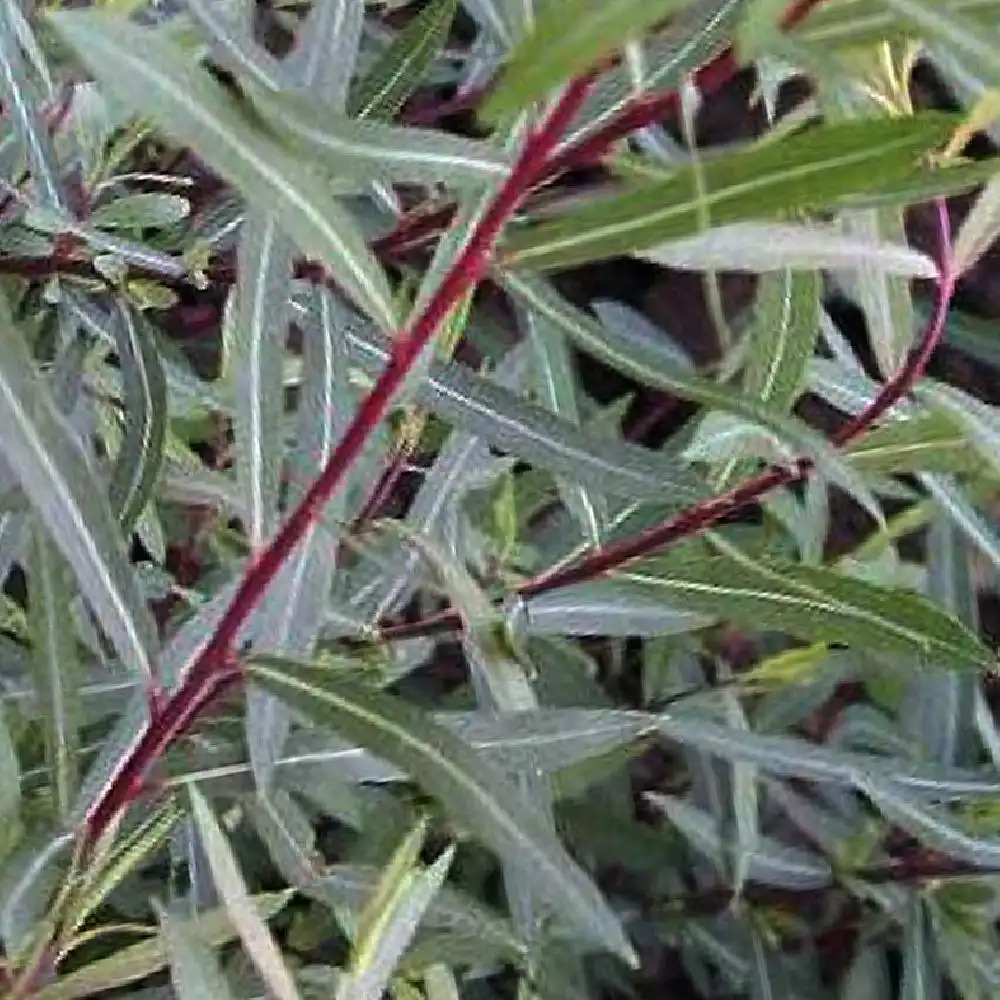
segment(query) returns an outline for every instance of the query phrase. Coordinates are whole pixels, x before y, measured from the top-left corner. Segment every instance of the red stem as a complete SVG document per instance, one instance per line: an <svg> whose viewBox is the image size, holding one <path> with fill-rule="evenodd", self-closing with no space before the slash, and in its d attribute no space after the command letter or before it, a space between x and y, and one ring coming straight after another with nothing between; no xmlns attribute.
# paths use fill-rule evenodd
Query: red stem
<svg viewBox="0 0 1000 1000"><path fill-rule="evenodd" d="M537 182L548 181L570 168L591 165L601 160L615 143L636 131L661 121L679 111L680 96L677 90L663 93L641 94L631 97L607 124L586 134L551 157ZM452 206L429 212L422 212L404 216L397 228L374 244L375 252L389 257L398 256L427 242L448 226L453 212ZM739 71L740 65L734 48L729 44L693 73L694 83L704 98L721 90ZM801 23L809 13L825 0L797 0L789 6L781 20L781 30L788 31Z"/></svg>
<svg viewBox="0 0 1000 1000"><path fill-rule="evenodd" d="M598 577L665 546L700 533L740 510L757 502L773 489L797 482L814 470L812 458L802 456L786 466L771 468L722 494L694 505L661 524L605 549L600 549L560 569L539 575L518 588L518 595L527 597L555 590ZM942 336L947 315L958 278L953 262L950 220L944 198L936 201L939 233L939 274L934 310L915 346L902 366L884 385L874 400L860 413L841 427L831 438L836 447L844 447L864 434L896 403L909 392L921 377ZM461 628L461 617L452 609L445 609L426 619L383 628L379 634L385 642Z"/></svg>
<svg viewBox="0 0 1000 1000"><path fill-rule="evenodd" d="M546 163L560 137L592 88L592 74L571 82L545 121L529 136L517 162L451 268L408 331L397 338L393 353L370 393L366 396L326 465L266 548L259 552L246 571L236 593L216 629L173 694L162 706L153 706L146 727L87 814L88 841L94 843L141 790L149 768L188 727L218 692L236 682L240 674L232 667L232 646L243 626L287 558L319 516L378 424L385 417L399 388L453 307L477 284L488 267L493 244Z"/></svg>

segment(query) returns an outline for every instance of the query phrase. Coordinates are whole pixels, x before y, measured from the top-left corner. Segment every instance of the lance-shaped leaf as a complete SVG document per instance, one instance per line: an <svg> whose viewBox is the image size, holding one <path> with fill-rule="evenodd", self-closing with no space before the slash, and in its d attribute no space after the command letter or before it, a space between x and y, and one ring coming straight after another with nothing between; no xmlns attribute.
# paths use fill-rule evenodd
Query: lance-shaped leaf
<svg viewBox="0 0 1000 1000"><path fill-rule="evenodd" d="M686 0L607 0L596 5L590 0L564 0L557 4L546 4L535 23L533 30L513 52L499 87L487 102L483 114L494 119L519 111L568 79L595 66L602 57L687 5Z"/></svg>
<svg viewBox="0 0 1000 1000"><path fill-rule="evenodd" d="M26 152L39 206L61 213L66 210L67 204L56 155L47 127L38 111L39 101L31 86L18 38L16 22L24 17L16 7L16 0L1 0L0 5L0 85Z"/></svg>
<svg viewBox="0 0 1000 1000"><path fill-rule="evenodd" d="M158 934L137 944L115 950L108 956L77 968L37 992L35 996L49 1000L81 1000L110 989L141 980L166 967L171 957L162 935ZM237 929L224 906L200 915L198 922L199 939L207 945L217 947L233 941L237 936ZM282 910L292 897L291 892L275 892L252 897L251 904L260 919L267 920Z"/></svg>
<svg viewBox="0 0 1000 1000"><path fill-rule="evenodd" d="M345 291L385 330L395 329L396 317L386 277L367 247L355 221L331 196L323 181L240 111L225 89L159 33L99 12L62 12L52 16L52 22L91 72L137 115L150 116L172 138L193 148L206 163L238 188L251 203L274 206L289 234L304 253L322 260Z"/></svg>
<svg viewBox="0 0 1000 1000"><path fill-rule="evenodd" d="M124 551L123 541L104 493L71 430L58 412L48 388L37 373L5 299L0 299L0 419L5 429L0 449L45 527L74 572L82 592L127 669L148 680L152 675L152 651L156 648L155 627Z"/></svg>
<svg viewBox="0 0 1000 1000"><path fill-rule="evenodd" d="M124 415L124 436L113 466L109 491L112 508L118 516L124 534L128 536L151 497L162 463L167 422L167 384L154 339L154 332L147 322L126 303L120 300L115 305L116 313L113 328L122 375Z"/></svg>
<svg viewBox="0 0 1000 1000"><path fill-rule="evenodd" d="M531 310L525 310L525 324L534 355L534 365L539 394L546 405L571 423L580 424L576 397L575 376L566 336L551 320ZM557 486L564 503L577 521L583 534L594 545L600 545L603 523L607 516L606 504L600 496L584 485L557 480Z"/></svg>
<svg viewBox="0 0 1000 1000"><path fill-rule="evenodd" d="M504 284L516 297L547 317L582 349L640 382L741 418L766 429L794 453L803 453L812 456L826 476L843 488L879 520L881 511L868 486L824 437L793 416L788 416L760 402L739 389L681 370L674 351L662 343L613 321L615 313L608 313L608 320L603 327L567 301L545 279L509 272L504 275Z"/></svg>
<svg viewBox="0 0 1000 1000"><path fill-rule="evenodd" d="M622 582L631 582L641 594L658 594L675 606L744 624L751 628L783 631L806 640L861 644L873 650L915 656L926 665L958 669L980 669L994 660L990 651L969 629L920 596L878 586L829 569L794 564L770 558L752 558L729 546L725 556L709 555L697 544L647 558L614 575Z"/></svg>
<svg viewBox="0 0 1000 1000"><path fill-rule="evenodd" d="M44 729L47 762L51 769L53 798L60 816L68 818L77 788L80 711L79 688L82 679L81 668L73 632L66 627L65 615L72 596L67 567L49 540L44 528L36 520L31 527L32 544L29 565L29 622L32 638L32 665Z"/></svg>
<svg viewBox="0 0 1000 1000"><path fill-rule="evenodd" d="M392 120L421 81L432 60L444 43L458 6L458 0L430 0L395 36L391 44L379 57L353 90L348 106L353 116L361 119Z"/></svg>
<svg viewBox="0 0 1000 1000"><path fill-rule="evenodd" d="M791 212L837 206L853 196L910 174L919 158L945 140L959 123L951 116L934 113L909 118L849 120L811 128L799 134L727 152L699 165L675 170L664 179L635 183L624 193L603 198L559 217L513 231L502 245L501 260L516 269L551 270L651 248L670 240L700 233L707 218L713 226L778 216Z"/></svg>
<svg viewBox="0 0 1000 1000"><path fill-rule="evenodd" d="M317 0L312 6L306 19L297 32L296 45L280 64L280 76L288 87L304 90L317 96L324 106L340 111L345 108L350 82L356 66L364 23L365 5L354 0Z"/></svg>
<svg viewBox="0 0 1000 1000"><path fill-rule="evenodd" d="M906 277L936 278L938 271L932 259L925 254L902 243L843 235L831 227L796 225L780 222L744 222L715 228L641 252L639 256L669 267L696 270L738 271L752 273L766 273L791 268L804 271L826 268L856 268L865 265L878 272Z"/></svg>
<svg viewBox="0 0 1000 1000"><path fill-rule="evenodd" d="M254 101L272 127L297 151L320 169L334 176L430 185L439 182L458 189L479 189L491 181L503 180L509 169L509 162L492 143L432 130L393 125L372 121L355 121L343 116L332 115L326 107L295 94L261 95Z"/></svg>
<svg viewBox="0 0 1000 1000"><path fill-rule="evenodd" d="M216 54L225 64L261 85L276 90L280 85L280 65L278 60L254 40L250 17L238 8L235 17L231 8L218 0L185 0L185 5L195 21L211 39Z"/></svg>
<svg viewBox="0 0 1000 1000"><path fill-rule="evenodd" d="M291 244L278 227L276 216L254 213L249 216L239 244L238 281L235 291L235 307L227 318L226 369L232 384L235 410L233 427L237 478L244 496L247 515L246 530L251 547L256 550L264 544L276 527L281 466L284 451L283 422L283 368L288 319L287 288L292 269Z"/></svg>
<svg viewBox="0 0 1000 1000"><path fill-rule="evenodd" d="M256 659L247 667L250 678L322 724L362 744L408 772L449 811L504 860L534 868L537 892L591 943L605 947L632 963L634 954L617 919L591 881L572 860L535 812L528 810L503 773L474 752L468 744L404 701L367 689L339 675L311 665L282 663L271 665Z"/></svg>
<svg viewBox="0 0 1000 1000"><path fill-rule="evenodd" d="M228 981L219 966L216 956L200 935L200 921L183 919L154 899L153 904L160 926L160 934L169 960L171 983L179 1000L201 1000L210 996L219 1000L231 1000L232 996Z"/></svg>
<svg viewBox="0 0 1000 1000"><path fill-rule="evenodd" d="M311 655L327 614L337 557L336 536L322 522L335 523L342 519L347 497L346 489L339 489L326 507L324 517L315 522L277 573L251 630L257 650L303 658ZM305 379L299 400L297 444L300 478L289 490L294 503L304 491L303 483L325 466L350 416L351 395L344 334L328 290L319 288L314 291L315 313L319 323L307 329L304 346ZM286 704L264 691L248 692L247 735L251 759L260 787L266 788L289 731L290 719Z"/></svg>
<svg viewBox="0 0 1000 1000"><path fill-rule="evenodd" d="M278 1000L298 1000L299 995L295 983L273 936L253 903L227 838L210 807L194 785L189 790L196 824L203 843L214 882L231 921L239 936L248 956L270 992Z"/></svg>

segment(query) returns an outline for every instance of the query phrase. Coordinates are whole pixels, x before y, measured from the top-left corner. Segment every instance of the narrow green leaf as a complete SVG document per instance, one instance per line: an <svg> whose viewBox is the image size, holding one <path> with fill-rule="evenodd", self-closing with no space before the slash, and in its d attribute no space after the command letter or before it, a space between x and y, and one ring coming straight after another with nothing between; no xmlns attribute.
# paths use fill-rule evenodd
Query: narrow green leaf
<svg viewBox="0 0 1000 1000"><path fill-rule="evenodd" d="M252 26L248 11L237 9L234 15L232 8L215 0L185 0L185 7L213 42L215 51L227 64L247 78L255 80L258 84L277 90L280 86L280 65L278 60L254 41Z"/></svg>
<svg viewBox="0 0 1000 1000"><path fill-rule="evenodd" d="M177 224L187 218L190 211L190 203L187 198L177 195L159 192L127 194L98 206L91 215L90 221L96 228L134 230L141 229L163 229Z"/></svg>
<svg viewBox="0 0 1000 1000"><path fill-rule="evenodd" d="M162 465L167 427L167 383L154 339L154 331L145 319L122 299L117 299L114 307L116 313L113 328L123 383L124 435L112 469L109 494L112 509L117 515L123 533L127 538L151 498Z"/></svg>
<svg viewBox="0 0 1000 1000"><path fill-rule="evenodd" d="M292 149L332 176L431 185L440 182L457 189L481 189L485 183L504 179L509 169L509 162L491 143L438 131L387 124L375 121L357 121L331 114L328 108L294 94L268 95L255 95L255 102L270 124Z"/></svg>
<svg viewBox="0 0 1000 1000"><path fill-rule="evenodd" d="M812 356L819 329L819 298L821 290L819 279L815 274L797 274L787 271L768 279L762 279L747 348L748 359L743 378L743 390L778 411L788 412L798 399L805 385L808 362Z"/></svg>
<svg viewBox="0 0 1000 1000"><path fill-rule="evenodd" d="M1000 233L1000 177L995 177L989 181L978 195L962 223L955 240L954 255L955 266L959 274L972 268L994 242Z"/></svg>
<svg viewBox="0 0 1000 1000"><path fill-rule="evenodd" d="M43 526L35 521L31 526L32 546L28 564L29 580L29 622L32 640L32 663L44 730L47 761L51 769L53 798L59 815L65 819L71 812L77 788L80 713L79 686L82 680L81 667L72 629L67 627L66 614L72 596L66 567L50 542Z"/></svg>
<svg viewBox="0 0 1000 1000"><path fill-rule="evenodd" d="M458 6L458 0L430 0L395 36L392 42L357 85L349 101L350 113L359 119L392 120L421 81L435 56L445 42Z"/></svg>
<svg viewBox="0 0 1000 1000"><path fill-rule="evenodd" d="M536 376L540 398L545 405L571 423L578 425L580 420L576 396L576 378L566 336L552 321L529 309L525 316L528 338L533 348ZM559 479L557 484L561 497L580 526L582 532L592 545L600 545L603 524L607 516L607 507L601 496L583 484Z"/></svg>
<svg viewBox="0 0 1000 1000"><path fill-rule="evenodd" d="M108 956L76 969L37 991L35 995L39 1000L82 1000L95 994L144 979L169 965L170 956L162 936L158 935L140 943L118 949ZM200 915L198 923L199 937L206 945L217 947L228 943L238 937L238 931L224 906ZM283 909L292 897L292 893L287 891L257 895L251 899L258 918L268 920Z"/></svg>
<svg viewBox="0 0 1000 1000"><path fill-rule="evenodd" d="M900 990L900 1000L933 1000L941 995L940 974L935 961L935 942L927 916L925 904L920 894L912 892L906 908L903 926L902 958L903 962Z"/></svg>
<svg viewBox="0 0 1000 1000"><path fill-rule="evenodd" d="M21 770L16 748L7 721L5 708L0 704L0 825L0 858L5 857L18 840L21 832Z"/></svg>
<svg viewBox="0 0 1000 1000"><path fill-rule="evenodd" d="M417 932L422 919L444 882L454 857L455 849L453 844L426 870L409 873L397 886L397 892L378 921L377 933L362 961L356 956L348 975L338 984L337 1000L378 1000L385 990L392 975Z"/></svg>
<svg viewBox="0 0 1000 1000"><path fill-rule="evenodd" d="M272 582L252 631L257 650L296 657L310 657L325 621L337 562L337 534L328 527L342 520L348 495L345 487L334 494L321 519L312 525ZM324 467L350 417L352 394L344 333L329 289L314 289L315 315L319 323L305 329L303 351L305 379L301 389L297 418L297 482L290 485L290 502L297 502L316 470ZM247 697L247 741L258 786L266 789L288 733L291 720L286 704L266 692L250 690Z"/></svg>
<svg viewBox="0 0 1000 1000"><path fill-rule="evenodd" d="M994 87L1000 82L1000 35L990 28L967 19L961 12L954 9L954 5L924 0L883 0L896 16L913 24L925 41L942 43L955 51L958 55L981 71Z"/></svg>
<svg viewBox="0 0 1000 1000"><path fill-rule="evenodd" d="M545 5L538 17L531 33L515 50L509 61L500 85L487 101L482 112L485 118L495 121L517 112L543 97L561 83L596 66L602 57L621 47L629 40L640 37L655 24L687 6L687 0L605 0L596 4L591 0L562 0Z"/></svg>
<svg viewBox="0 0 1000 1000"><path fill-rule="evenodd" d="M661 500L685 497L693 500L704 495L704 489L687 465L676 459L651 455L637 446L603 439L593 432L575 426L458 365L452 365L442 372L442 377L427 384L425 393L420 393L428 408L464 431L481 437L492 445L575 482L586 483L596 491L610 495Z"/></svg>
<svg viewBox="0 0 1000 1000"><path fill-rule="evenodd" d="M365 689L339 675L311 665L282 662L273 665L254 660L247 668L252 680L335 731L366 746L408 772L503 859L518 864L530 864L536 874L538 892L592 943L603 945L632 963L634 955L618 921L593 885L535 813L527 810L503 773L470 750L467 743L399 699Z"/></svg>
<svg viewBox="0 0 1000 1000"><path fill-rule="evenodd" d="M679 89L690 74L712 57L730 41L744 7L745 0L699 0L679 11L666 28L650 38L642 48L644 58L639 66L631 60L614 67L600 76L576 123L568 130L566 142L576 142L588 132L610 122L638 92L667 92Z"/></svg>
<svg viewBox="0 0 1000 1000"><path fill-rule="evenodd" d="M673 350L648 337L632 335L608 323L603 327L569 303L541 278L509 272L503 275L503 283L516 297L550 319L582 349L617 370L634 378L642 384L655 387L761 426L794 452L813 455L824 474L856 498L877 520L881 518L880 508L867 485L827 440L796 418L782 414L734 388L681 370Z"/></svg>
<svg viewBox="0 0 1000 1000"><path fill-rule="evenodd" d="M184 920L153 899L153 904L160 926L160 935L169 961L171 981L178 1000L204 1000L209 997L219 1000L231 1000L232 996L228 981L221 971L215 955L203 938L199 919Z"/></svg>
<svg viewBox="0 0 1000 1000"><path fill-rule="evenodd" d="M80 876L80 884L75 887L70 897L61 931L68 936L76 933L119 885L141 865L148 862L152 854L162 846L173 827L181 817L180 808L171 800L164 805L153 810L150 816L113 846L110 852L95 863L85 867Z"/></svg>
<svg viewBox="0 0 1000 1000"><path fill-rule="evenodd" d="M298 29L295 47L281 62L279 72L292 88L304 90L314 95L328 108L339 112L344 109L360 49L365 13L364 5L351 0L317 0L311 6L308 16Z"/></svg>
<svg viewBox="0 0 1000 1000"><path fill-rule="evenodd" d="M0 420L5 428L1 445L3 454L56 545L73 570L81 590L128 670L147 681L153 677L152 656L156 646L156 630L124 551L123 541L109 506L80 447L55 406L47 385L40 380L5 299L0 298Z"/></svg>
<svg viewBox="0 0 1000 1000"><path fill-rule="evenodd" d="M253 213L248 217L239 243L238 276L231 319L232 336L227 338L226 366L235 402L234 436L237 480L244 495L247 514L246 530L251 548L257 551L269 538L277 526L279 486L284 449L283 424L283 370L288 323L287 290L292 272L292 246L278 227L276 216Z"/></svg>
<svg viewBox="0 0 1000 1000"><path fill-rule="evenodd" d="M100 12L61 11L50 16L53 24L96 78L111 89L137 115L148 115L176 141L191 146L210 167L235 185L253 203L274 206L289 234L304 253L322 260L345 291L386 331L394 330L397 321L387 280L351 216L330 196L322 180L243 115L225 89L203 69L197 67L160 33Z"/></svg>
<svg viewBox="0 0 1000 1000"><path fill-rule="evenodd" d="M521 949L509 923L499 914L463 892L444 885L434 898L425 912L419 934L440 934L445 936L447 941L459 947L466 941L473 942L484 950L487 956L516 961L521 957ZM376 868L364 865L334 865L317 881L324 898L329 898L359 913L373 893L383 872Z"/></svg>
<svg viewBox="0 0 1000 1000"><path fill-rule="evenodd" d="M948 414L939 410L933 412L914 416L904 420L896 420L880 425L849 446L846 452L854 466L866 472L896 474L923 472L982 472L982 464L957 421Z"/></svg>
<svg viewBox="0 0 1000 1000"><path fill-rule="evenodd" d="M861 307L865 317L870 341L881 372L888 377L896 371L904 361L911 346L916 331L910 285L905 278L891 275L872 258L859 257L856 266L848 271L842 271L840 277L847 292ZM843 214L842 223L846 233L862 240L902 243L907 238L903 210L895 206Z"/></svg>
<svg viewBox="0 0 1000 1000"><path fill-rule="evenodd" d="M279 948L249 894L227 838L210 807L196 787L192 785L189 789L195 822L203 843L214 882L234 928L239 936L248 957L276 1000L299 1000L298 991Z"/></svg>
<svg viewBox="0 0 1000 1000"><path fill-rule="evenodd" d="M739 622L752 628L784 631L806 640L841 642L887 652L915 656L924 665L954 669L981 669L994 659L989 649L970 630L920 596L881 587L826 569L761 558L752 559L733 549L725 556L706 555L697 545L687 545L670 553L648 557L615 575L617 579L631 582L643 593L660 593L666 601L679 607Z"/></svg>
<svg viewBox="0 0 1000 1000"><path fill-rule="evenodd" d="M503 243L500 257L509 268L551 270L643 250L702 231L706 214L712 226L834 206L873 187L910 174L917 159L945 140L960 122L956 117L932 112L909 118L859 119L822 125L779 139L771 139L740 150L727 152L701 164L702 190L693 166L681 168L665 179L635 184L623 194L610 196L555 219L536 223L512 232Z"/></svg>
<svg viewBox="0 0 1000 1000"><path fill-rule="evenodd" d="M848 48L871 43L914 37L920 32L915 20L901 17L885 0L838 0L832 4L821 4L794 32L795 40L826 51L840 47ZM947 8L957 14L978 20L993 13L995 0L948 0Z"/></svg>
<svg viewBox="0 0 1000 1000"><path fill-rule="evenodd" d="M61 214L67 212L68 205L60 176L60 168L48 129L38 112L40 98L31 85L18 39L17 20L23 20L23 15L16 8L16 0L1 0L0 5L0 89L9 104L9 110L27 154L27 159L39 205Z"/></svg>

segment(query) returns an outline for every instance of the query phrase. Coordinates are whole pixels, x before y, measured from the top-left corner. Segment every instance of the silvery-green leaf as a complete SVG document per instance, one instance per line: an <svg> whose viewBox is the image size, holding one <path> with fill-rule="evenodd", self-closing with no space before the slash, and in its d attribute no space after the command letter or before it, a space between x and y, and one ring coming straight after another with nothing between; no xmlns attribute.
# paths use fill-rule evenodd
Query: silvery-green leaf
<svg viewBox="0 0 1000 1000"><path fill-rule="evenodd" d="M198 919L185 919L177 915L154 899L153 905L159 921L161 938L169 961L171 982L179 1000L204 1000L207 996L219 1000L231 1000L232 994L228 981L221 971L215 954L200 936L200 928Z"/></svg>
<svg viewBox="0 0 1000 1000"><path fill-rule="evenodd" d="M765 835L748 852L746 877L762 884L797 890L823 887L829 885L833 876L830 867L821 857L797 848L787 846ZM723 840L717 820L709 814L674 796L647 792L646 799L658 808L696 850L711 860L722 873L725 867L727 847Z"/></svg>
<svg viewBox="0 0 1000 1000"><path fill-rule="evenodd" d="M77 439L55 407L47 386L40 380L6 302L0 300L0 319L7 334L0 339L0 417L6 429L0 449L49 533L76 576L81 590L126 668L147 680L153 677L152 657L156 646L156 630L125 554L123 541L101 487Z"/></svg>
<svg viewBox="0 0 1000 1000"><path fill-rule="evenodd" d="M250 17L228 11L220 0L185 0L185 5L195 20L209 36L217 53L232 67L259 84L277 90L281 84L281 72L278 60L254 41Z"/></svg>
<svg viewBox="0 0 1000 1000"><path fill-rule="evenodd" d="M870 649L915 656L921 663L953 669L981 669L993 656L972 631L919 596L870 584L833 570L748 555L729 545L722 556L709 555L690 543L669 553L645 558L614 574L615 578L648 596L659 594L665 601L686 610L737 621L752 628L788 631L804 639L861 644Z"/></svg>
<svg viewBox="0 0 1000 1000"><path fill-rule="evenodd" d="M274 578L251 632L258 650L291 656L310 657L322 629L330 598L337 558L337 536L326 524L337 524L343 518L348 494L343 488L334 495L320 520L313 524ZM301 462L302 483L308 482L327 462L351 415L351 397L345 339L327 289L317 288L314 294L319 323L306 329L303 351L305 374L298 405L296 449ZM251 757L259 784L266 788L288 732L290 721L286 705L266 692L252 690L248 692L247 733ZM289 492L294 503L304 493L304 485L294 484Z"/></svg>
<svg viewBox="0 0 1000 1000"><path fill-rule="evenodd" d="M955 238L954 255L954 263L958 273L964 273L973 267L1000 235L1000 178L995 177L987 183L977 197L965 218Z"/></svg>
<svg viewBox="0 0 1000 1000"><path fill-rule="evenodd" d="M81 668L72 629L67 629L65 617L72 593L66 567L49 540L44 528L35 521L31 528L32 547L29 563L29 622L31 627L34 676L44 728L47 761L51 769L53 798L60 816L67 817L72 807L78 780L78 761L80 713L79 692Z"/></svg>
<svg viewBox="0 0 1000 1000"><path fill-rule="evenodd" d="M827 268L855 268L863 265L884 273L903 277L932 279L937 276L937 267L929 256L903 244L840 233L836 228L761 221L739 223L708 229L701 233L640 252L638 256L669 267L693 270L738 271L760 273L790 269L806 271Z"/></svg>
<svg viewBox="0 0 1000 1000"><path fill-rule="evenodd" d="M151 497L161 468L167 428L167 385L150 323L120 298L115 304L116 313L112 325L122 375L124 436L112 469L109 494L112 509L117 515L124 535L128 537Z"/></svg>
<svg viewBox="0 0 1000 1000"><path fill-rule="evenodd" d="M738 758L756 762L762 771L814 781L862 787L868 779L891 780L904 790L935 798L942 798L973 794L992 794L1000 785L994 773L904 762L898 759L834 750L804 740L729 729L704 717L688 717L667 713L658 718L657 727L663 735L681 744L689 744L707 753L729 759Z"/></svg>
<svg viewBox="0 0 1000 1000"><path fill-rule="evenodd" d="M496 954L517 958L520 948L508 922L500 915L464 893L445 885L434 898L425 912L422 927L424 931L482 940L485 947ZM329 867L317 883L324 895L343 901L353 910L360 911L374 890L380 873L378 869L361 864L337 864Z"/></svg>
<svg viewBox="0 0 1000 1000"><path fill-rule="evenodd" d="M303 664L292 666L287 661L269 666L256 659L247 667L252 680L346 737L356 739L396 764L409 770L425 789L454 811L461 821L504 859L533 868L539 894L592 943L603 946L631 962L634 955L617 919L586 875L579 869L534 812L527 810L501 771L471 752L469 745L402 700L369 690L327 671Z"/></svg>
<svg viewBox="0 0 1000 1000"><path fill-rule="evenodd" d="M4 0L0 5L0 85L9 105L10 112L25 149L39 205L60 214L66 213L68 204L60 175L60 168L47 127L38 111L40 101L30 83L19 43L17 25L23 22L23 16L16 6L16 0Z"/></svg>
<svg viewBox="0 0 1000 1000"><path fill-rule="evenodd" d="M524 310L528 338L532 346L537 385L542 402L571 423L578 424L580 420L576 397L575 374L565 335L550 321L531 310ZM594 545L600 545L603 523L607 515L606 505L600 496L582 484L557 480L557 485L564 502L579 524L583 535Z"/></svg>
<svg viewBox="0 0 1000 1000"><path fill-rule="evenodd" d="M158 934L138 943L117 949L106 957L97 959L71 971L38 991L36 995L45 1000L83 1000L101 992L145 979L168 965L170 959L162 936ZM225 906L200 915L198 922L199 938L209 946L218 947L234 940L238 935L238 930ZM258 920L267 920L282 910L290 900L292 894L288 892L275 892L255 895L249 902Z"/></svg>
<svg viewBox="0 0 1000 1000"><path fill-rule="evenodd" d="M846 285L849 293L856 298L864 313L873 349L881 371L887 376L896 371L903 362L912 342L915 330L912 299L907 281L900 277L894 277L873 258L859 256L849 271L841 273L840 278ZM904 243L906 235L902 211L893 207L845 213L842 222L846 237L863 241L889 241L899 244Z"/></svg>
<svg viewBox="0 0 1000 1000"><path fill-rule="evenodd" d="M90 222L98 228L132 230L150 228L164 229L177 224L187 218L190 211L190 202L183 196L160 192L144 192L127 194L98 206L91 215Z"/></svg>
<svg viewBox="0 0 1000 1000"><path fill-rule="evenodd" d="M654 636L690 633L711 624L712 618L675 607L655 596L636 593L633 587L622 587L613 579L590 581L531 597L525 600L522 607L514 610L515 616L524 615L523 628L528 635Z"/></svg>
<svg viewBox="0 0 1000 1000"><path fill-rule="evenodd" d="M966 17L950 5L945 6L928 0L886 0L886 4L897 17L912 24L925 39L933 40L951 49L962 58L973 65L995 84L1000 76L1000 60L995 43L997 38L993 31Z"/></svg>
<svg viewBox="0 0 1000 1000"><path fill-rule="evenodd" d="M491 143L435 131L332 116L327 108L311 104L296 95L273 95L256 102L270 122L300 154L320 169L333 175L416 184L442 183L457 189L481 189L487 182L502 180L509 170L509 163Z"/></svg>
<svg viewBox="0 0 1000 1000"><path fill-rule="evenodd" d="M777 413L733 387L678 369L670 352L651 340L633 335L635 331L596 323L569 303L542 279L505 271L503 282L514 296L552 321L581 349L639 382L742 418L764 428L797 451L814 457L823 474L841 486L878 519L882 519L880 506L865 482L825 439L796 418Z"/></svg>
<svg viewBox="0 0 1000 1000"><path fill-rule="evenodd" d="M36 834L23 839L12 855L5 858L0 866L0 936L7 951L17 953L27 944L31 935L37 932L38 922L43 919L52 894L65 876L64 862L68 861L74 838L73 832L64 832L54 835Z"/></svg>
<svg viewBox="0 0 1000 1000"><path fill-rule="evenodd" d="M254 128L220 84L164 38L147 29L99 12L62 11L52 16L52 22L97 79L109 87L139 115L150 115L174 140L191 145L209 166L235 185L246 197L279 210L283 226L302 251L327 263L335 279L384 330L395 330L396 316L386 278L364 241L355 221L326 191L323 184L307 167L264 132Z"/></svg>
<svg viewBox="0 0 1000 1000"><path fill-rule="evenodd" d="M250 213L240 238L235 303L227 320L226 369L232 385L236 409L233 427L237 479L245 498L247 536L253 551L261 548L277 527L278 495L284 450L283 421L283 368L288 321L287 288L292 272L292 245L279 229L276 216Z"/></svg>
<svg viewBox="0 0 1000 1000"><path fill-rule="evenodd" d="M902 958L903 962L900 1000L934 1000L941 995L941 983L934 952L934 941L924 902L919 894L913 892L906 908L903 930Z"/></svg>
<svg viewBox="0 0 1000 1000"><path fill-rule="evenodd" d="M229 842L211 808L195 786L189 788L195 822L203 842L213 878L230 920L240 938L248 957L276 1000L298 1000L299 994L294 981L276 942L250 896Z"/></svg>
<svg viewBox="0 0 1000 1000"><path fill-rule="evenodd" d="M980 513L954 480L949 477L924 474L919 478L931 495L938 502L959 531L996 569L1000 572L1000 538L994 526Z"/></svg>
<svg viewBox="0 0 1000 1000"><path fill-rule="evenodd" d="M982 867L995 868L1000 864L1000 840L971 834L961 828L958 821L945 808L928 802L912 792L904 790L888 778L867 780L861 785L862 789L889 822L917 838L923 845L948 856Z"/></svg>
<svg viewBox="0 0 1000 1000"><path fill-rule="evenodd" d="M661 500L686 498L690 502L704 496L703 488L688 466L676 458L656 456L631 444L608 441L589 431L575 426L458 365L442 370L441 376L425 383L416 397L442 418L483 439L491 445L575 482L586 483L601 493L638 499Z"/></svg>
<svg viewBox="0 0 1000 1000"><path fill-rule="evenodd" d="M567 133L566 144L579 141L585 133L608 123L636 93L637 85L644 91L669 91L677 88L689 74L718 51L719 47L729 39L744 9L744 0L699 0L679 12L666 31L660 32L646 47L645 73L639 82L621 66L611 70L600 78L594 92Z"/></svg>
<svg viewBox="0 0 1000 1000"><path fill-rule="evenodd" d="M344 110L361 43L365 11L365 5L357 0L315 0L306 18L297 31L295 46L280 64L279 76L290 87L304 90L318 98L325 108L339 112Z"/></svg>
<svg viewBox="0 0 1000 1000"><path fill-rule="evenodd" d="M454 858L455 848L453 844L428 868L408 872L404 875L385 910L378 915L377 933L372 934L371 941L360 962L356 951L351 969L338 984L337 1000L378 1000L383 994L393 973L417 931L420 923L441 888Z"/></svg>

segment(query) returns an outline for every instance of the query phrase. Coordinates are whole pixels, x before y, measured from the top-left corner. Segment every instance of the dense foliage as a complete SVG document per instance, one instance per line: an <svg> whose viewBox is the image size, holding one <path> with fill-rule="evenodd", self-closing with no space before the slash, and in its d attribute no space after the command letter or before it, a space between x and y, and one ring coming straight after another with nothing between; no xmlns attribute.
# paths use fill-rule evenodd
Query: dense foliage
<svg viewBox="0 0 1000 1000"><path fill-rule="evenodd" d="M69 7L0 0L0 990L12 1000L128 997L414 1000L675 997L984 999L1000 995L1000 736L991 634L999 634L1000 358L993 244L1000 232L1000 5L994 0L588 0L187 0L181 5L118 0Z"/></svg>

